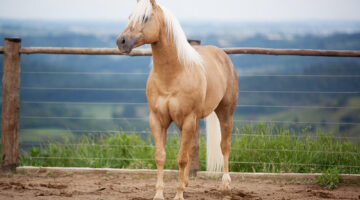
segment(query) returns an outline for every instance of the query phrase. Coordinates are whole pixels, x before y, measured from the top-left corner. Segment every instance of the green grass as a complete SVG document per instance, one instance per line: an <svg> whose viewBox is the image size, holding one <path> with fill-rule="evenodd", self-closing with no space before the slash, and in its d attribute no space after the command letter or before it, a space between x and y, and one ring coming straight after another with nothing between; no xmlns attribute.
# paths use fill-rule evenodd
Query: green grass
<svg viewBox="0 0 360 200"><path fill-rule="evenodd" d="M334 169L327 169L321 176L317 177L317 182L322 186L327 188L331 190L336 188L340 183L342 181L342 177L341 177L338 169L336 168L332 168Z"/></svg>
<svg viewBox="0 0 360 200"><path fill-rule="evenodd" d="M74 135L69 131L61 129L54 129L48 128L46 129L33 129L23 130L21 131L20 140L21 142L30 143L34 143L52 140L57 140L61 139L65 137L71 139L75 138L74 137Z"/></svg>
<svg viewBox="0 0 360 200"><path fill-rule="evenodd" d="M319 132L314 135L310 134L308 129L304 129L300 138L290 134L289 130L282 129L271 125L261 124L254 126L246 125L238 127L232 139L232 149L230 157L230 167L231 171L245 172L291 172L300 173L323 172L336 166L340 173L360 173L360 147L352 141L332 137L332 134ZM126 168L155 169L154 153L155 151L150 135L148 139L141 139L139 136L129 135L122 133L116 134L107 134L100 137L90 136L83 136L77 139L69 138L65 137L63 142L50 142L45 144L41 147L33 147L28 152L24 152L21 157L21 165L28 166L59 166L63 167ZM177 169L177 165L176 158L179 147L179 138L175 136L169 138L166 146L167 160L165 168L170 169ZM200 166L201 170L205 170L206 146L205 138L200 137Z"/></svg>
<svg viewBox="0 0 360 200"><path fill-rule="evenodd" d="M355 143L346 140L334 138L332 134L319 132L314 135L308 133L310 128L302 131L297 138L291 135L289 130L280 129L270 125L260 124L257 127L245 126L239 131L245 136L235 138L232 143L233 148L230 158L231 162L245 162L243 163L231 163L229 168L233 171L271 172L294 172L298 173L317 172L321 172L337 165L342 173L360 173L360 147ZM257 136L246 136L251 134ZM350 166L359 166L359 167L348 167Z"/></svg>

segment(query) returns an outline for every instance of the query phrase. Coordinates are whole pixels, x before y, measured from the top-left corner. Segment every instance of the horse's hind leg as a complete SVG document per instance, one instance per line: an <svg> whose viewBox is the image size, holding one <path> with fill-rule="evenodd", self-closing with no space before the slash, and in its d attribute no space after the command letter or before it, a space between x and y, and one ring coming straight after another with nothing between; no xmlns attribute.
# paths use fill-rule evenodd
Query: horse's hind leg
<svg viewBox="0 0 360 200"><path fill-rule="evenodd" d="M169 125L167 125L163 126L160 122L156 115L151 113L149 118L150 126L150 127L155 143L156 146L155 159L157 167L157 176L156 193L154 197L154 200L163 200L164 198L163 193L164 187L164 183L163 179L164 175L164 168L166 157L165 147L166 143L166 131Z"/></svg>
<svg viewBox="0 0 360 200"><path fill-rule="evenodd" d="M229 175L229 159L231 144L230 140L232 131L233 129L233 115L236 107L236 103L232 102L227 103L226 101L222 101L219 105L217 109L215 111L218 117L220 123L221 129L221 144L220 142L222 152L224 159L224 173L222 179L222 189L225 191L230 191L230 185L231 179Z"/></svg>

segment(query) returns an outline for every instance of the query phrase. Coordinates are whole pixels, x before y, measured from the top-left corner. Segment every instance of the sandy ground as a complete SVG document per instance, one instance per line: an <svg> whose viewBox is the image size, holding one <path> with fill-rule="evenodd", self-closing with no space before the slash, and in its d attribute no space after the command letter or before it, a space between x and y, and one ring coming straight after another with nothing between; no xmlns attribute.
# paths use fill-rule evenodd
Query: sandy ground
<svg viewBox="0 0 360 200"><path fill-rule="evenodd" d="M55 172L43 170L39 170L34 172L0 173L0 199L15 199L19 200L38 199L50 200L54 199L105 200L119 199L142 200L151 200L155 192L155 175L152 173L132 173L86 172L82 173L72 172ZM185 198L189 200L238 199L252 199L257 200L276 199L280 200L301 199L360 199L360 180L356 178L355 182L343 184L335 190L328 190L320 187L315 184L313 179L303 179L299 180L292 178L283 179L262 177L256 178L247 178L236 176L232 176L232 189L231 194L224 194L219 190L220 182L219 178L203 176L199 176L192 179L189 186L184 194ZM166 199L172 199L175 194L177 179L175 173L165 174L166 187L164 194Z"/></svg>

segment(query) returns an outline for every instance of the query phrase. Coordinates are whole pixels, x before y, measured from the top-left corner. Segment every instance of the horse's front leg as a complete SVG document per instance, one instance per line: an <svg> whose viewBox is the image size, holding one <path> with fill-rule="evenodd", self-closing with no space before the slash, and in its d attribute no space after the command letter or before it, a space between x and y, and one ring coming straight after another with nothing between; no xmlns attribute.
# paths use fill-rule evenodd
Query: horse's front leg
<svg viewBox="0 0 360 200"><path fill-rule="evenodd" d="M198 139L197 141L196 137L198 138L200 133L199 132L199 121L197 118L196 123L196 130L193 136L193 138L190 146L190 150L188 151L189 157L189 161L186 167L185 168L185 186L187 187L189 183L190 170L191 170L190 168L192 164L192 162L196 148L198 148Z"/></svg>
<svg viewBox="0 0 360 200"><path fill-rule="evenodd" d="M155 142L156 150L155 155L155 159L157 167L157 176L156 193L154 197L154 200L163 200L164 198L163 194L164 188L164 180L163 182L164 174L164 167L166 159L165 144L166 146L166 131L170 123L166 124L161 124L160 120L159 119L154 113L150 113L149 119L150 127Z"/></svg>
<svg viewBox="0 0 360 200"><path fill-rule="evenodd" d="M180 149L178 155L179 176L178 183L177 191L176 195L174 199L177 200L183 200L183 193L185 188L186 182L186 177L189 174L185 175L186 171L185 169L190 160L189 155L190 147L191 149L192 140L196 130L196 116L194 115L190 115L185 118L181 127L181 140Z"/></svg>

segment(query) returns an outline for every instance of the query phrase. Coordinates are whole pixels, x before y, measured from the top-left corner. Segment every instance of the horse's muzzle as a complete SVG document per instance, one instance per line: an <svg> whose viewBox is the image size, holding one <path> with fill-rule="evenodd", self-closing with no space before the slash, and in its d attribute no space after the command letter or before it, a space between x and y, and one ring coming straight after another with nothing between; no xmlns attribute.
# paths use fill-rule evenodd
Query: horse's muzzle
<svg viewBox="0 0 360 200"><path fill-rule="evenodd" d="M117 39L117 44L118 48L122 54L123 53L129 54L136 44L136 40L133 38L126 36L119 36Z"/></svg>

